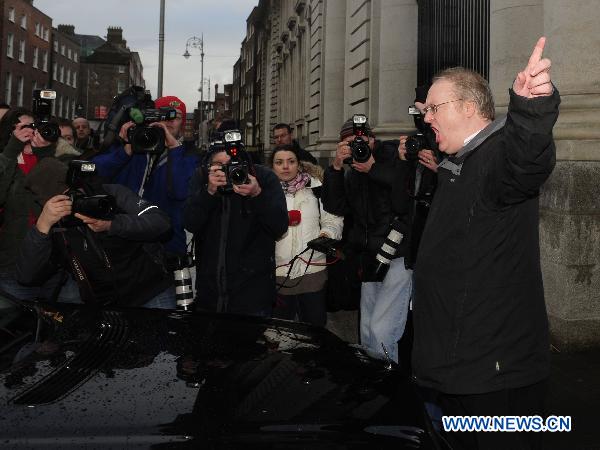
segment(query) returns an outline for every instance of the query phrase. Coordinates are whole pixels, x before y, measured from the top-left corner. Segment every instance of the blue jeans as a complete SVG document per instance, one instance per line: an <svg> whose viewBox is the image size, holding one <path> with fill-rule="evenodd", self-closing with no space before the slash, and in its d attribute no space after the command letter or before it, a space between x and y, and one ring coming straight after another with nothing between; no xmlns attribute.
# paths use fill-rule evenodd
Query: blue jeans
<svg viewBox="0 0 600 450"><path fill-rule="evenodd" d="M169 288L148 301L146 304L141 306L147 308L168 309L175 309L176 305L175 296L175 292L173 287L169 287ZM63 286L57 300L63 303L83 303L80 297L77 284L70 276Z"/></svg>
<svg viewBox="0 0 600 450"><path fill-rule="evenodd" d="M35 300L40 299L47 300L51 300L54 293L58 285L62 280L62 273L58 273L49 278L42 286L26 286L18 283L14 274L12 273L0 273L0 290L19 300Z"/></svg>
<svg viewBox="0 0 600 450"><path fill-rule="evenodd" d="M166 309L176 309L176 304L175 289L172 285L164 291L148 301L148 302L141 306L145 308Z"/></svg>
<svg viewBox="0 0 600 450"><path fill-rule="evenodd" d="M360 305L361 309L360 326L361 345L373 357L385 360L386 358L382 345L384 345L391 359L398 363L398 348L397 343L403 335L412 291L412 270L405 269L404 258L395 258L391 263L383 282L363 282L361 288L361 298Z"/></svg>

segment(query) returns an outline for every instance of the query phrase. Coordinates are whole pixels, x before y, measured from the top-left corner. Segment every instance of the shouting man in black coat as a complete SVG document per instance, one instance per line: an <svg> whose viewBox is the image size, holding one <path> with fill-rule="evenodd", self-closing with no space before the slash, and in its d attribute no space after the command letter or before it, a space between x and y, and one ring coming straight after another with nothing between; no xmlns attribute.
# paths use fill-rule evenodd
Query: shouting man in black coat
<svg viewBox="0 0 600 450"><path fill-rule="evenodd" d="M494 104L488 84L479 74L460 68L448 69L438 75L429 91L423 113L435 134L439 149L449 156L438 167L438 186L420 245L415 273L413 370L417 383L438 392L443 414L489 416L512 415L543 415L545 381L549 374L549 339L540 263L538 229L538 191L556 164L552 130L558 116L559 95L549 79L550 60L541 58L546 38L540 38L525 69L518 74L511 90L507 117L494 120ZM539 448L542 433L448 433L453 448L483 449Z"/></svg>

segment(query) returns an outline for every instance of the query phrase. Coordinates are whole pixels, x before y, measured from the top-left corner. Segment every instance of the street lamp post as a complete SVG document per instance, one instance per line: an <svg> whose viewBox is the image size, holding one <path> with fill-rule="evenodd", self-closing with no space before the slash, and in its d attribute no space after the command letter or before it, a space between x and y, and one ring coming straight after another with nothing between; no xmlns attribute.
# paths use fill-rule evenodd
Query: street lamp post
<svg viewBox="0 0 600 450"><path fill-rule="evenodd" d="M91 116L89 108L89 93L90 77L94 81L94 86L98 86L99 84L98 80L98 76L95 72L91 71L91 77L90 76L90 71L89 66L87 70L86 91L86 118L87 120Z"/></svg>
<svg viewBox="0 0 600 450"><path fill-rule="evenodd" d="M201 95L200 104L200 147L202 147L204 143L204 139L203 124L204 118L203 89L204 79L203 75L204 57L203 33L200 38L193 36L188 39L186 43L186 49L183 55L187 60L191 56L189 52L189 48L196 48L200 50L201 62L201 76L200 91Z"/></svg>

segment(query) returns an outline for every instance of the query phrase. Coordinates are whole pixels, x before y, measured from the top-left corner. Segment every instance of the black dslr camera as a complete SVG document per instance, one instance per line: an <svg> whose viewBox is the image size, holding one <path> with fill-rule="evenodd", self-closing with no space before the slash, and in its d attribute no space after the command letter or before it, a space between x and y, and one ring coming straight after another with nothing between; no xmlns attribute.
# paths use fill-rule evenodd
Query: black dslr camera
<svg viewBox="0 0 600 450"><path fill-rule="evenodd" d="M157 109L145 109L131 108L129 112L129 117L137 124L127 130L127 139L132 146L133 153L141 153L160 154L164 151L165 145L165 131L160 127L148 126L152 123L171 120L176 118L177 112L175 109L165 107Z"/></svg>
<svg viewBox="0 0 600 450"><path fill-rule="evenodd" d="M228 130L223 133L223 140L221 145L225 145L225 150L230 157L229 163L222 166L222 169L226 176L227 185L219 187L220 192L225 193L229 193L233 192L233 185L241 185L249 183L249 165L247 161L243 159L244 150L241 138L241 134L239 130Z"/></svg>
<svg viewBox="0 0 600 450"><path fill-rule="evenodd" d="M72 202L72 215L79 213L86 216L102 220L113 220L117 208L115 198L106 194L91 195L89 184L90 179L95 176L96 171L94 163L82 160L74 160L69 163L69 167L67 172L66 183L69 188L65 195L69 196Z"/></svg>
<svg viewBox="0 0 600 450"><path fill-rule="evenodd" d="M406 161L418 161L418 153L422 150L427 149L435 151L437 150L437 145L435 140L435 136L430 127L424 122L422 112L413 105L408 107L408 114L412 116L417 130L417 134L408 137L405 143L406 151Z"/></svg>
<svg viewBox="0 0 600 450"><path fill-rule="evenodd" d="M58 124L51 121L52 102L56 99L56 92L52 90L41 90L37 89L33 91L33 102L32 111L35 118L35 122L28 126L33 129L38 131L45 140L49 142L56 142L61 134Z"/></svg>
<svg viewBox="0 0 600 450"><path fill-rule="evenodd" d="M355 139L349 143L350 149L351 147L352 156L344 160L344 164L351 164L354 162L362 163L368 161L371 156L371 151L367 136L367 117L362 114L355 114L352 119L353 121L353 132Z"/></svg>

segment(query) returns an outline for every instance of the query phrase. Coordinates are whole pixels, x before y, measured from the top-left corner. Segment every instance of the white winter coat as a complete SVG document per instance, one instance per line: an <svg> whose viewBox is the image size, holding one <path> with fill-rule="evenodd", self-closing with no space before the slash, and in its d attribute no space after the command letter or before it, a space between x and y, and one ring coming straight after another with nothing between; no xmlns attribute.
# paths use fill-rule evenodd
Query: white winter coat
<svg viewBox="0 0 600 450"><path fill-rule="evenodd" d="M329 213L323 210L322 203L313 193L313 189L322 185L321 181L311 176L310 187L306 187L293 194L286 194L287 210L301 210L301 222L296 226L290 226L287 231L280 240L276 242L276 275L285 277L289 269L289 266L278 267L290 262L294 256L302 252L307 246L308 241L316 238L322 233L326 233L328 237L335 239L341 239L343 224L343 218ZM304 273L309 274L324 270L327 266L320 266L310 265L306 271L306 263L297 258L290 274L290 279L301 277ZM326 257L323 253L315 251L311 262L326 263ZM308 262L312 249L301 255Z"/></svg>

